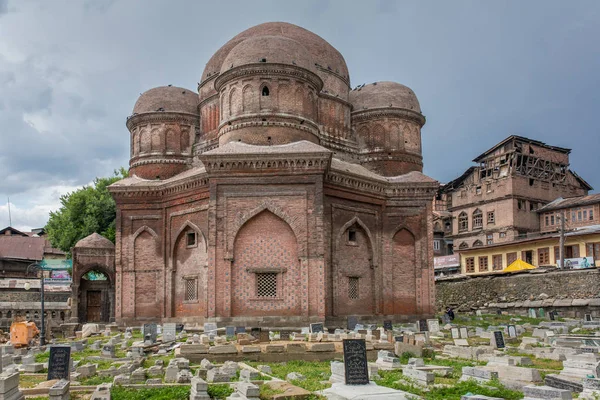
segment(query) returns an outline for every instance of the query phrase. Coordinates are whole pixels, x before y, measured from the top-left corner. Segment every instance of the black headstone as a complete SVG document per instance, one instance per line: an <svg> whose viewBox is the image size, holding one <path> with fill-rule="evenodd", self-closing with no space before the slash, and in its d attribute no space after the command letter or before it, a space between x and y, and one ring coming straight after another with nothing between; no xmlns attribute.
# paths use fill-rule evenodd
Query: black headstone
<svg viewBox="0 0 600 400"><path fill-rule="evenodd" d="M47 380L62 379L70 380L70 358L71 346L52 346L50 349L50 355L48 365L48 371Z"/></svg>
<svg viewBox="0 0 600 400"><path fill-rule="evenodd" d="M555 319L555 315L554 311L552 311L549 313L549 317L551 321L554 321Z"/></svg>
<svg viewBox="0 0 600 400"><path fill-rule="evenodd" d="M290 331L284 330L282 331L280 331L280 340L290 340Z"/></svg>
<svg viewBox="0 0 600 400"><path fill-rule="evenodd" d="M592 315L590 314L585 314L584 317L586 322L592 322Z"/></svg>
<svg viewBox="0 0 600 400"><path fill-rule="evenodd" d="M493 332L494 336L497 349L498 348L505 348L505 345L503 333L502 331L495 331Z"/></svg>
<svg viewBox="0 0 600 400"><path fill-rule="evenodd" d="M419 331L422 332L427 332L428 330L427 320L422 319L424 320L418 320Z"/></svg>
<svg viewBox="0 0 600 400"><path fill-rule="evenodd" d="M176 332L178 333L182 332L184 328L184 324L176 324Z"/></svg>
<svg viewBox="0 0 600 400"><path fill-rule="evenodd" d="M348 385L364 385L369 384L368 367L366 349L366 343L364 339L344 339L343 342L344 362L345 370L345 383Z"/></svg>
<svg viewBox="0 0 600 400"><path fill-rule="evenodd" d="M403 342L404 336L395 336L394 339L395 342Z"/></svg>
<svg viewBox="0 0 600 400"><path fill-rule="evenodd" d="M502 310L501 309L497 309L496 312L497 315L502 315Z"/></svg>
<svg viewBox="0 0 600 400"><path fill-rule="evenodd" d="M386 331L394 330L393 329L393 325L391 320L384 320L383 322L383 326Z"/></svg>
<svg viewBox="0 0 600 400"><path fill-rule="evenodd" d="M144 340L146 340L149 336L151 341L154 343L157 339L157 324L155 323L151 323L149 324L144 324L143 329Z"/></svg>
<svg viewBox="0 0 600 400"><path fill-rule="evenodd" d="M235 328L235 332L236 334L241 333L245 333L246 331L245 327L243 326L238 326Z"/></svg>
<svg viewBox="0 0 600 400"><path fill-rule="evenodd" d="M358 318L355 316L348 316L347 319L347 329L350 330L354 330L358 322Z"/></svg>
<svg viewBox="0 0 600 400"><path fill-rule="evenodd" d="M324 330L323 323L311 323L310 326L310 332L313 333L324 332Z"/></svg>
<svg viewBox="0 0 600 400"><path fill-rule="evenodd" d="M256 339L260 339L261 328L251 328L251 330L250 334Z"/></svg>

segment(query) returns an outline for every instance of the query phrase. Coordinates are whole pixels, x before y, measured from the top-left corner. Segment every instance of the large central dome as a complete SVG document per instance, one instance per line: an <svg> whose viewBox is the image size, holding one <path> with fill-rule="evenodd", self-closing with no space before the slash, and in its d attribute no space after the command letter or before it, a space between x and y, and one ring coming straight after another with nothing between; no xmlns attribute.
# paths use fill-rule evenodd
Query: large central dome
<svg viewBox="0 0 600 400"><path fill-rule="evenodd" d="M271 22L258 25L248 29L237 35L229 41L216 52L207 63L201 78L201 82L218 75L225 60L233 49L243 41L249 38L264 36L277 36L291 39L300 43L306 48L315 64L318 64L322 69L327 71L340 77L349 84L349 78L348 69L345 61L343 57L337 50L321 37L303 28L289 23L281 22Z"/></svg>

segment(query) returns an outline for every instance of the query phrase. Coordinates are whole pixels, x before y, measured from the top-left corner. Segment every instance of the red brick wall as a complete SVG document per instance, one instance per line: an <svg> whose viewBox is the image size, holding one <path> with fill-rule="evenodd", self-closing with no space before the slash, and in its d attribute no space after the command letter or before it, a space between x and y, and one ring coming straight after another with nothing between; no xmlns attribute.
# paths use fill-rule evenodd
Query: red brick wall
<svg viewBox="0 0 600 400"><path fill-rule="evenodd" d="M157 284L162 281L161 277L164 266L161 265L161 257L154 237L147 231L142 231L135 239L134 245L135 293L135 313L136 317L161 317L162 313L162 308L159 302L161 287Z"/></svg>
<svg viewBox="0 0 600 400"><path fill-rule="evenodd" d="M300 315L300 295L299 288L300 276L298 255L296 238L290 226L281 219L268 211L264 211L247 222L239 232L235 240L234 251L234 261L232 265L232 316L257 315ZM258 298L256 292L256 273L246 271L250 267L264 270L275 269L286 269L285 273L279 273L277 277L277 298L273 299Z"/></svg>
<svg viewBox="0 0 600 400"><path fill-rule="evenodd" d="M174 306L173 314L175 317L190 316L204 316L206 306L205 297L205 289L207 254L206 247L202 233L190 227L186 227L179 235L174 245L173 256L173 268L172 297L172 302ZM197 285L197 298L193 301L186 301L185 295L186 287L186 279L196 279ZM187 232L196 233L196 245L191 247L187 246Z"/></svg>
<svg viewBox="0 0 600 400"><path fill-rule="evenodd" d="M393 314L406 314L411 315L417 313L416 306L416 292L415 283L416 279L415 262L415 240L413 234L406 229L402 229L393 236L393 257L392 276L393 288L391 301L393 310Z"/></svg>

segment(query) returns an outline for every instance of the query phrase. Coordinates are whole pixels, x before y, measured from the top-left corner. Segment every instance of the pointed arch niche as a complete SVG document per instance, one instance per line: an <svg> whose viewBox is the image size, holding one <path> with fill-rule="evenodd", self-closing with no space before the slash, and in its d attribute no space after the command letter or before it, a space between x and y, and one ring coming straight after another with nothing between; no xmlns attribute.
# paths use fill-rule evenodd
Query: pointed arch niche
<svg viewBox="0 0 600 400"><path fill-rule="evenodd" d="M269 210L265 209L250 217L237 231L233 246L233 261L231 269L231 308L232 316L301 315L301 299L306 295L301 286L301 271L297 239L291 226L280 217Z"/></svg>
<svg viewBox="0 0 600 400"><path fill-rule="evenodd" d="M349 315L372 315L376 313L376 299L374 285L374 267L377 262L374 250L375 242L368 228L358 217L354 217L343 226L338 233L336 240L334 270L332 275L334 291L334 315L338 316Z"/></svg>
<svg viewBox="0 0 600 400"><path fill-rule="evenodd" d="M394 315L412 315L416 314L416 269L415 265L416 257L416 243L414 234L406 228L400 228L393 237L392 242L392 305L391 310Z"/></svg>
<svg viewBox="0 0 600 400"><path fill-rule="evenodd" d="M200 315L204 315L206 308L206 300L205 291L207 256L207 244L205 236L201 230L193 223L188 221L178 230L172 250L171 290L172 306L171 315L178 317Z"/></svg>
<svg viewBox="0 0 600 400"><path fill-rule="evenodd" d="M137 230L133 237L133 246L135 281L135 317L152 317L157 318L161 317L161 312L162 308L159 301L160 295L159 291L161 287L159 282L164 265L158 246L159 238L155 231L147 226L143 226Z"/></svg>

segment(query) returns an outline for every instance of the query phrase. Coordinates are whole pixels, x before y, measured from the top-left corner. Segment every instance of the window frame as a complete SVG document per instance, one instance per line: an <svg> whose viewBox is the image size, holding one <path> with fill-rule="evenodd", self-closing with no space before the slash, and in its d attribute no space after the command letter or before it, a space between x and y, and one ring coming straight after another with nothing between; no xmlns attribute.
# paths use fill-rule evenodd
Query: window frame
<svg viewBox="0 0 600 400"><path fill-rule="evenodd" d="M495 271L500 271L504 269L503 264L503 255L501 254L494 254L496 255L492 255L492 270Z"/></svg>
<svg viewBox="0 0 600 400"><path fill-rule="evenodd" d="M475 271L475 257L466 257L465 260L465 273L474 273Z"/></svg>
<svg viewBox="0 0 600 400"><path fill-rule="evenodd" d="M254 298L258 300L273 300L282 298L280 280L280 273L273 271L265 271L263 272L255 272ZM275 294L274 296L262 295L259 294L260 286L259 288L261 278L266 278L267 275L271 275L274 276L274 285Z"/></svg>
<svg viewBox="0 0 600 400"><path fill-rule="evenodd" d="M356 276L348 276L348 291L347 295L349 300L360 300L360 277ZM352 291L353 281L355 284L355 290L354 290L356 294L355 296L352 295L353 289Z"/></svg>
<svg viewBox="0 0 600 400"><path fill-rule="evenodd" d="M489 270L489 257L487 256L479 256L478 259L478 272L488 272Z"/></svg>
<svg viewBox="0 0 600 400"><path fill-rule="evenodd" d="M473 229L483 229L483 213L480 209L476 209L473 213L472 215L473 221Z"/></svg>
<svg viewBox="0 0 600 400"><path fill-rule="evenodd" d="M458 219L459 222L458 227L458 232L465 232L469 230L469 226L468 220L469 218L467 213L463 211L459 214Z"/></svg>
<svg viewBox="0 0 600 400"><path fill-rule="evenodd" d="M495 224L495 211L488 211L487 214L487 224Z"/></svg>
<svg viewBox="0 0 600 400"><path fill-rule="evenodd" d="M194 248L198 246L198 236L196 232L192 230L186 232L186 248ZM189 237L193 237L193 242L191 245L189 239L191 238Z"/></svg>
<svg viewBox="0 0 600 400"><path fill-rule="evenodd" d="M184 282L183 295L183 304L192 304L199 303L199 275L191 275L189 276L183 276L182 281ZM188 286L189 282L194 282L195 288L194 298L188 298Z"/></svg>

